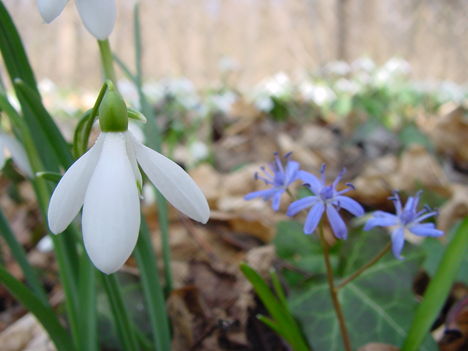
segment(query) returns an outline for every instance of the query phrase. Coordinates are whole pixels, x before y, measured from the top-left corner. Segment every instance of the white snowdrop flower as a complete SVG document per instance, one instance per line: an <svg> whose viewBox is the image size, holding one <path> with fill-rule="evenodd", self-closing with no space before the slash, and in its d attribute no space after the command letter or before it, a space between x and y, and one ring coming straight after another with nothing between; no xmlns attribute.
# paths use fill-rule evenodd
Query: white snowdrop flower
<svg viewBox="0 0 468 351"><path fill-rule="evenodd" d="M357 72L361 71L369 73L375 70L376 66L373 60L367 57L362 57L352 62L351 66L352 70Z"/></svg>
<svg viewBox="0 0 468 351"><path fill-rule="evenodd" d="M3 168L7 158L11 157L16 166L18 167L21 172L31 178L33 177L33 173L26 153L21 143L19 142L13 137L0 131L0 168Z"/></svg>
<svg viewBox="0 0 468 351"><path fill-rule="evenodd" d="M299 85L299 90L302 96L305 100L312 101L319 106L323 106L332 102L336 99L336 94L329 87L321 85L317 85L309 82L304 82Z"/></svg>
<svg viewBox="0 0 468 351"><path fill-rule="evenodd" d="M341 76L349 74L351 69L349 64L347 62L343 61L332 61L325 65L324 70L328 73Z"/></svg>
<svg viewBox="0 0 468 351"><path fill-rule="evenodd" d="M334 86L336 90L336 91L353 95L357 93L359 90L359 85L356 83L348 79L342 78L341 78L336 81Z"/></svg>
<svg viewBox="0 0 468 351"><path fill-rule="evenodd" d="M39 252L45 253L52 252L54 245L53 247L53 242L51 237L49 236L51 235L46 235L38 242L37 246L36 246Z"/></svg>
<svg viewBox="0 0 468 351"><path fill-rule="evenodd" d="M189 151L191 156L195 162L202 160L207 158L209 154L209 150L206 144L200 141L196 141L192 143L191 143L189 147Z"/></svg>
<svg viewBox="0 0 468 351"><path fill-rule="evenodd" d="M392 74L406 75L410 73L411 72L411 68L410 64L406 61L402 59L398 58L391 58L391 59L387 61L384 65L384 69L385 69Z"/></svg>
<svg viewBox="0 0 468 351"><path fill-rule="evenodd" d="M214 95L210 97L210 102L213 107L217 110L226 113L226 114L230 112L231 110L232 105L236 102L237 98L236 94L230 91L228 91L223 93Z"/></svg>
<svg viewBox="0 0 468 351"><path fill-rule="evenodd" d="M98 269L107 274L117 271L126 261L136 245L140 224L140 211L139 188L142 182L139 165L149 179L169 202L180 211L194 220L204 223L208 221L210 212L206 198L192 179L179 165L157 152L139 143L128 129L127 110L125 104L118 93L109 88L101 104L99 119L102 132L95 144L66 171L53 193L48 207L48 222L52 233L57 234L65 230L83 207L82 220L82 229L85 248L91 260Z"/></svg>
<svg viewBox="0 0 468 351"><path fill-rule="evenodd" d="M257 96L254 100L254 104L256 108L260 111L267 112L267 113L271 111L273 109L274 105L274 103L270 96L262 95L261 96Z"/></svg>
<svg viewBox="0 0 468 351"><path fill-rule="evenodd" d="M99 40L104 40L108 38L112 31L116 20L116 9L115 0L75 0L75 3L81 18L88 31ZM69 0L36 0L39 11L42 17L46 23L50 23L57 17L60 15L68 1Z"/></svg>
<svg viewBox="0 0 468 351"><path fill-rule="evenodd" d="M134 122L130 121L129 120L128 129L136 140L140 143L144 143L145 141L145 136L142 130L138 124Z"/></svg>
<svg viewBox="0 0 468 351"><path fill-rule="evenodd" d="M286 94L290 92L291 88L291 82L289 76L283 72L279 72L272 77L266 80L261 84L265 92L273 96L281 96Z"/></svg>

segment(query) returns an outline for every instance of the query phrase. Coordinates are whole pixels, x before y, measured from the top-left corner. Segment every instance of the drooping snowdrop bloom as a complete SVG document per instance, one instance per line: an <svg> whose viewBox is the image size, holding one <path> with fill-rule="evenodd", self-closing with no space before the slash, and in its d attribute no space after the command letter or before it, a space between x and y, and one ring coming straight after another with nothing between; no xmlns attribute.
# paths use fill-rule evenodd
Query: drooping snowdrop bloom
<svg viewBox="0 0 468 351"><path fill-rule="evenodd" d="M16 165L23 174L33 178L33 174L28 158L24 149L20 142L19 142L13 137L0 131L0 170L4 166L7 158L11 157Z"/></svg>
<svg viewBox="0 0 468 351"><path fill-rule="evenodd" d="M349 183L347 188L338 192L336 188L344 173L343 169L331 185L326 185L326 179L325 174L326 166L323 164L320 171L322 179L318 179L316 176L305 171L300 171L298 176L310 189L315 195L305 197L294 202L288 207L287 215L292 216L305 209L311 207L306 219L304 226L304 233L309 234L313 233L317 227L321 219L324 212L326 212L331 227L336 237L340 239L347 239L347 227L338 212L342 207L355 216L360 216L364 214L364 210L358 202L349 197L342 195L355 188Z"/></svg>
<svg viewBox="0 0 468 351"><path fill-rule="evenodd" d="M278 211L280 204L281 197L287 190L290 184L297 180L300 166L298 162L289 160L291 153L286 154L283 158L287 161L284 167L278 153L275 153L275 161L268 165L268 169L264 167L261 168L263 175L255 174L255 179L259 179L263 181L268 185L272 187L271 188L263 190L252 192L244 196L244 200L250 200L256 198L261 198L267 201L272 201L272 206L273 210Z"/></svg>
<svg viewBox="0 0 468 351"><path fill-rule="evenodd" d="M116 20L116 9L115 0L75 0L75 3L81 18L88 31L99 40L104 40L108 38L112 31ZM48 23L52 22L54 19L60 15L68 1L69 0L37 0L37 5L40 13L45 22Z"/></svg>
<svg viewBox="0 0 468 351"><path fill-rule="evenodd" d="M108 275L119 269L129 257L136 244L140 223L140 211L139 190L142 180L138 165L168 201L180 211L195 220L204 223L208 221L210 211L206 200L202 192L189 175L178 165L164 156L140 143L128 130L127 110L125 104L118 93L110 89L106 94L100 108L99 120L102 132L95 144L68 169L57 186L51 198L48 211L48 220L51 231L56 234L64 231L77 215L83 206L82 225L84 244L89 257L96 267Z"/></svg>
<svg viewBox="0 0 468 351"><path fill-rule="evenodd" d="M367 221L364 229L369 230L377 226L393 228L391 235L393 255L398 259L402 259L401 254L404 245L405 235L411 233L418 236L424 236L437 237L443 235L443 231L436 229L434 223L420 223L426 219L435 216L438 212L430 210L426 207L419 211L418 208L421 192L419 192L413 197L409 197L403 209L399 195L395 192L391 199L395 205L396 214L392 214L384 211L378 211L374 212L372 217Z"/></svg>

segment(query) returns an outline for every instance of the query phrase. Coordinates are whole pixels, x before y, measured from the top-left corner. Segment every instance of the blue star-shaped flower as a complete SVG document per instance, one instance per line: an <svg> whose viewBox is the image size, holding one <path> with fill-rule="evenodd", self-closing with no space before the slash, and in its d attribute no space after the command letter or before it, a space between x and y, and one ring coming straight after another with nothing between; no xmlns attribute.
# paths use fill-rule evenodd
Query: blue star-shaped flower
<svg viewBox="0 0 468 351"><path fill-rule="evenodd" d="M263 175L255 174L255 179L263 180L266 184L272 186L272 188L253 192L245 195L244 199L249 200L260 197L267 201L271 200L273 210L278 211L282 194L285 193L289 185L298 179L298 174L300 166L298 162L289 159L291 153L286 154L284 157L286 164L284 167L278 153L274 153L275 161L268 165L268 169L264 167L261 168Z"/></svg>
<svg viewBox="0 0 468 351"><path fill-rule="evenodd" d="M378 211L374 212L372 217L368 220L364 228L365 230L369 230L377 226L386 227L391 227L395 226L391 234L392 246L393 255L398 259L402 259L401 254L404 244L406 230L418 236L424 236L437 237L443 235L443 231L436 229L434 223L420 223L428 218L436 215L438 211L431 211L427 206L418 212L417 209L419 203L421 192L419 192L413 197L409 197L403 209L399 195L395 191L394 196L390 198L393 202L396 210L396 214L392 214L384 211Z"/></svg>
<svg viewBox="0 0 468 351"><path fill-rule="evenodd" d="M347 184L348 188L340 191L335 190L345 171L344 170L338 175L332 184L326 186L326 179L325 174L326 166L323 164L320 171L321 175L321 180L314 175L304 171L300 171L298 176L310 189L315 195L303 198L292 203L288 208L287 215L292 216L305 209L311 207L306 219L304 226L304 233L307 234L314 232L321 219L324 212L326 212L331 227L336 237L340 239L347 239L347 227L338 212L342 207L355 216L360 216L364 214L364 210L358 202L348 197L342 195L355 188L351 184Z"/></svg>

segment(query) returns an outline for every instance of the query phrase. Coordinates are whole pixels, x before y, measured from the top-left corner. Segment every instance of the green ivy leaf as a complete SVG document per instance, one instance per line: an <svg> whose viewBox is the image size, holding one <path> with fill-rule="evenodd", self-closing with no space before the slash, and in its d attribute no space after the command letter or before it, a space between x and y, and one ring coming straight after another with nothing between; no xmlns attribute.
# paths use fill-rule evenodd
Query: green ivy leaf
<svg viewBox="0 0 468 351"><path fill-rule="evenodd" d="M406 260L400 261L395 259L391 254L387 254L384 258L353 281L342 288L339 292L339 298L343 308L353 347L358 348L370 342L379 342L397 345L401 345L410 326L417 303L412 291L413 279L424 258L422 250L412 248L407 243L403 252ZM335 351L342 350L342 342L337 319L331 301L326 281L313 282L292 288L289 298L290 309L301 324L305 334L314 349L321 350ZM352 233L340 251L341 260L337 278L343 278L369 260L384 246L389 238L380 231L376 231ZM435 342L429 338L420 351L429 351L436 350Z"/></svg>

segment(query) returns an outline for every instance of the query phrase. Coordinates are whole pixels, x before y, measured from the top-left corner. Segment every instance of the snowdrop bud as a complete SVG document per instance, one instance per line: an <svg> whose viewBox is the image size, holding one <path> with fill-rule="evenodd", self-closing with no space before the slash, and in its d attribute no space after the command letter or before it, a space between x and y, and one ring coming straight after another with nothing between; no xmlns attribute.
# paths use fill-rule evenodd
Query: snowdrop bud
<svg viewBox="0 0 468 351"><path fill-rule="evenodd" d="M104 132L122 132L127 131L128 127L128 117L127 108L125 103L122 97L111 82L108 82L108 88L101 103L99 110L99 119L101 130Z"/></svg>

